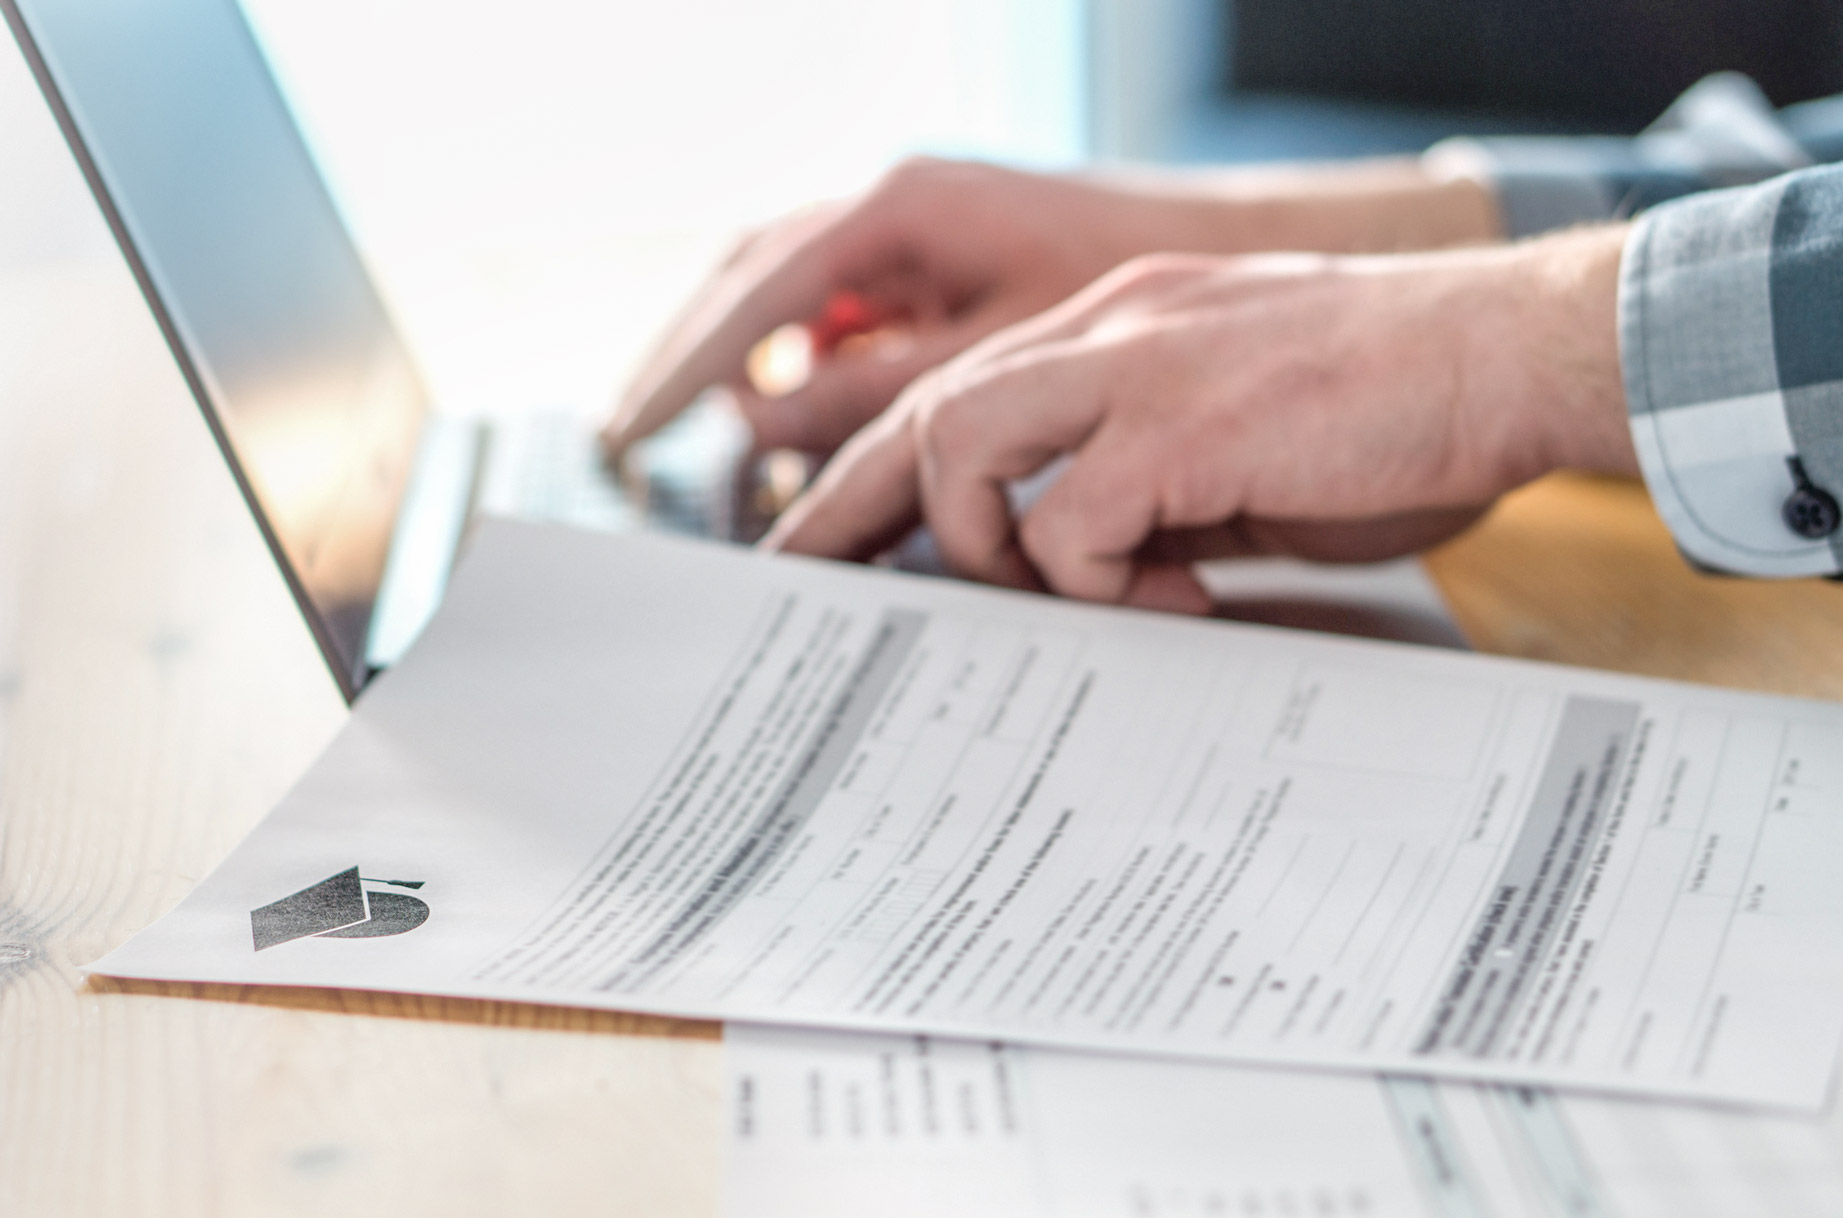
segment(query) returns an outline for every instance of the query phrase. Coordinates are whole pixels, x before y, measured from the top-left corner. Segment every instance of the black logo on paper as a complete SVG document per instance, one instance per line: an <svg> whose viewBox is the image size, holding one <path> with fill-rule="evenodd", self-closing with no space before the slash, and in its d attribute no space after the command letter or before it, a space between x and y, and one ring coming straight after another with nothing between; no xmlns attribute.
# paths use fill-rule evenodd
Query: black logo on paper
<svg viewBox="0 0 1843 1218"><path fill-rule="evenodd" d="M365 885L385 885L396 888L421 889L424 881L378 880L360 876L356 865L307 888L252 911L251 922L254 950L258 951L304 937L365 938L403 934L423 924L431 913L428 905L419 898L401 893L370 889Z"/></svg>

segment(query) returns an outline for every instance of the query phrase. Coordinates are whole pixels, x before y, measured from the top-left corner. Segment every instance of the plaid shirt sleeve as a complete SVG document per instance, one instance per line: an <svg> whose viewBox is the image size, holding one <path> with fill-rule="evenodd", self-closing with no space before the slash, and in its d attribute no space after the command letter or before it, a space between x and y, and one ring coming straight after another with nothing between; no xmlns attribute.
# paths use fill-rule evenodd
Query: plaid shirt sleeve
<svg viewBox="0 0 1843 1218"><path fill-rule="evenodd" d="M1823 139L1833 130L1843 135L1843 113L1814 115L1804 106L1779 114L1750 79L1734 72L1706 77L1678 99L1656 122L1636 137L1504 137L1451 139L1435 145L1425 157L1440 172L1476 177L1488 182L1496 193L1508 236L1519 238L1580 223L1627 217L1664 201L1710 189L1761 181L1832 157L1817 156L1787 123L1795 119L1826 153L1836 141Z"/></svg>
<svg viewBox="0 0 1843 1218"><path fill-rule="evenodd" d="M1623 370L1635 444L1652 497L1688 559L1708 569L1762 576L1836 575L1843 567L1843 542L1836 496L1843 495L1843 165L1791 173L1757 186L1712 192L1663 206L1642 216L1628 239L1621 269L1619 317Z"/></svg>
<svg viewBox="0 0 1843 1218"><path fill-rule="evenodd" d="M1813 166L1843 158L1843 97L1775 112L1747 78L1727 74L1701 81L1646 132L1631 140L1506 140L1447 142L1428 154L1492 182L1513 236L1642 212L1626 242L1619 292L1620 347L1633 436L1651 496L1688 560L1708 570L1767 577L1835 576L1843 567L1843 297L1843 166Z"/></svg>

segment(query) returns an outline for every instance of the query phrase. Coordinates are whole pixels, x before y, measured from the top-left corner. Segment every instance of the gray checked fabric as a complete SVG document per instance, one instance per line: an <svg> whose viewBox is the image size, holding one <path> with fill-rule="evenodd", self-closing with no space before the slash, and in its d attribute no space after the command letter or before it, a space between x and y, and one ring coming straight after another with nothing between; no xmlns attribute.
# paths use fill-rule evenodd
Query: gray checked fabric
<svg viewBox="0 0 1843 1218"><path fill-rule="evenodd" d="M1653 127L1634 139L1449 141L1429 151L1430 160L1486 177L1497 188L1508 227L1518 236L1570 224L1641 213L1628 239L1621 269L1619 320L1623 371L1636 449L1652 496L1687 558L1706 569L1768 577L1834 575L1843 570L1843 536L1835 500L1843 498L1843 167L1819 164L1843 158L1843 97L1775 111L1747 78L1725 73L1691 88Z"/></svg>
<svg viewBox="0 0 1843 1218"><path fill-rule="evenodd" d="M1707 77L1682 95L1651 127L1636 137L1504 137L1448 140L1429 149L1428 159L1487 178L1496 190L1509 236L1522 237L1578 223L1629 216L1668 200L1714 188L1758 182L1820 161L1788 128L1787 123L1749 78L1733 72ZM1823 121L1801 113L1805 126L1831 127L1843 137L1843 109Z"/></svg>
<svg viewBox="0 0 1843 1218"><path fill-rule="evenodd" d="M1823 167L1790 174L1764 184L1697 196L1645 214L1629 238L1621 269L1620 316L1622 361L1634 438L1652 496L1687 557L1711 569L1765 576L1831 575L1843 568L1843 532L1808 540L1787 524L1783 508L1798 486L1790 458L1797 457L1807 482L1832 495L1843 493L1843 167Z"/></svg>

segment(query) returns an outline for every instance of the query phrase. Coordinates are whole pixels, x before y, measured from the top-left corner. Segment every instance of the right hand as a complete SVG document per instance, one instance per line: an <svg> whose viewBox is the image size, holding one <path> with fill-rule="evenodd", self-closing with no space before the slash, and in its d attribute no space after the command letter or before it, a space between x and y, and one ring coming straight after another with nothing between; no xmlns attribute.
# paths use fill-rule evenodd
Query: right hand
<svg viewBox="0 0 1843 1218"><path fill-rule="evenodd" d="M950 572L1007 585L1148 608L1207 612L1211 602L1190 567L1202 559L1280 553L1324 561L1369 561L1419 550L1464 528L1500 494L1556 468L1634 475L1638 472L1618 359L1616 294L1626 229L1607 225L1504 248L1376 257L1160 255L1127 263L1053 309L992 337L909 386L890 409L850 441L764 539L769 548L866 561L926 523ZM1034 504L1014 509L1006 489L1061 460L1066 464Z"/></svg>

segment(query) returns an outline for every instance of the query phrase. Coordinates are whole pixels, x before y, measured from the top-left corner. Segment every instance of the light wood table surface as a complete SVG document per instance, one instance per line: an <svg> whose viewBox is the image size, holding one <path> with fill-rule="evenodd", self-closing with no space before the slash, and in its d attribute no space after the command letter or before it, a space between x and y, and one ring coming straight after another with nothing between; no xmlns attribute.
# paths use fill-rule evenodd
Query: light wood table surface
<svg viewBox="0 0 1843 1218"><path fill-rule="evenodd" d="M340 726L346 711L125 269L107 259L12 276L0 285L0 1216L17 1217L388 1214L707 1215L716 1212L720 1051L717 1027L534 1006L357 994L85 981L78 970L173 905L249 830Z"/></svg>
<svg viewBox="0 0 1843 1218"><path fill-rule="evenodd" d="M327 992L85 981L78 970L173 905L250 828L339 727L345 711L125 271L109 256L9 274L0 285L0 1216L23 1218L117 1215L531 1214L712 1215L718 1206L720 1047L717 1027L520 1005ZM1637 486L1555 479L1514 496L1480 527L1433 557L1430 565L1471 639L1485 650L1781 692L1843 697L1843 587L1814 583L1771 586L1699 577L1683 566Z"/></svg>

